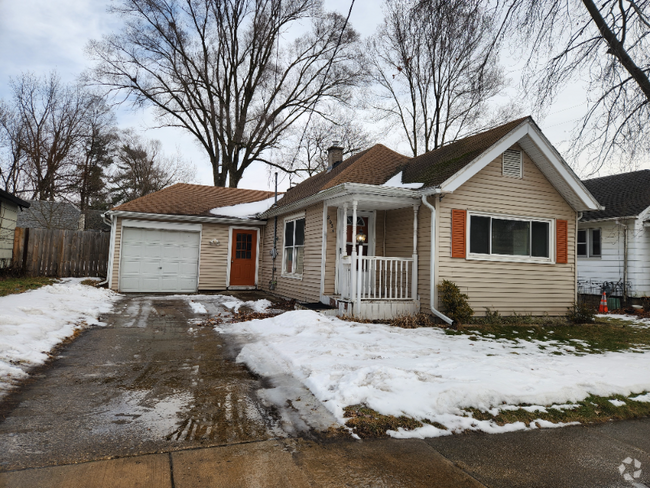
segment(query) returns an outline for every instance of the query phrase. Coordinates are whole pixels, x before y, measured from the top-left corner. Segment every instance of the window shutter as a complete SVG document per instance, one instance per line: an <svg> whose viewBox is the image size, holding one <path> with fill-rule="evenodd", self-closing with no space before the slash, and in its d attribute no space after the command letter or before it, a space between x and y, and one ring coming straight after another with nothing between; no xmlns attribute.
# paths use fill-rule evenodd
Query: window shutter
<svg viewBox="0 0 650 488"><path fill-rule="evenodd" d="M464 210L452 209L452 258L466 258L466 211Z"/></svg>
<svg viewBox="0 0 650 488"><path fill-rule="evenodd" d="M561 264L568 264L568 220L556 220L556 252L557 254L556 263Z"/></svg>
<svg viewBox="0 0 650 488"><path fill-rule="evenodd" d="M503 159L502 174L506 176L518 178L522 178L523 174L522 167L522 152L518 150L507 149L503 154Z"/></svg>

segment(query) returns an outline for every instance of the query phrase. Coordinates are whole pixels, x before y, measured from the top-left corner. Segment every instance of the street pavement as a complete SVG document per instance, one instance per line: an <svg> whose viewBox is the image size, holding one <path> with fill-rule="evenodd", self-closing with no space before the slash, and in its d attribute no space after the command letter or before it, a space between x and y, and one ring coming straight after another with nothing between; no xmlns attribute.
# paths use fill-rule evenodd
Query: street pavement
<svg viewBox="0 0 650 488"><path fill-rule="evenodd" d="M429 439L384 439L357 441L319 432L334 421L306 390L301 394L308 409L282 404L282 393L291 390L294 399L296 383L268 384L268 380L254 376L235 360L239 345L227 343L210 328L197 325L205 316L193 313L185 298L129 296L119 302L112 313L102 318L109 326L91 328L70 344L58 350L55 361L35 371L30 381L0 404L0 488L191 487L495 487L650 487L650 419L502 434L468 434ZM202 301L210 315L224 311L217 298Z"/></svg>

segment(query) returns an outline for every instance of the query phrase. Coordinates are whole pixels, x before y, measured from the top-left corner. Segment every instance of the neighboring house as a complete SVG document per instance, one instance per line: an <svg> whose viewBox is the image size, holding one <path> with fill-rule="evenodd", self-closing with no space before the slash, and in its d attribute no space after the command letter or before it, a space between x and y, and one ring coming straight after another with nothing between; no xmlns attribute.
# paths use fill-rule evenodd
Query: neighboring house
<svg viewBox="0 0 650 488"><path fill-rule="evenodd" d="M604 210L584 213L579 223L578 242L578 264L579 288L582 293L594 294L600 293L603 282L609 282L609 288L614 296L643 297L650 296L650 169L586 180L582 182L605 208Z"/></svg>
<svg viewBox="0 0 650 488"><path fill-rule="evenodd" d="M30 207L29 203L5 191L0 189L0 268L8 266L11 264L14 240L14 233L18 216L25 209Z"/></svg>
<svg viewBox="0 0 650 488"><path fill-rule="evenodd" d="M111 223L111 241L108 279L110 288L122 292L194 292L204 290L242 289L256 288L258 284L260 245L265 222L250 217L267 209L275 201L273 192L184 184L180 183L121 205L107 212L105 216Z"/></svg>
<svg viewBox="0 0 650 488"><path fill-rule="evenodd" d="M73 204L66 202L42 201L30 201L30 208L18 215L17 227L29 228L59 229L64 230L84 230L84 219L80 210Z"/></svg>
<svg viewBox="0 0 650 488"><path fill-rule="evenodd" d="M110 232L111 228L103 219L103 215L106 211L96 210L85 210L82 215L84 222L83 230L91 230L105 232Z"/></svg>
<svg viewBox="0 0 650 488"><path fill-rule="evenodd" d="M520 313L562 315L577 297L576 234L578 212L601 208L529 116L456 142L410 160L379 144L340 163L340 149L332 148L330 170L311 177L287 192L278 204L260 217L268 219L263 249L273 248L274 225L277 217L277 259L268 252L263 252L261 287L304 302L322 302L336 306L341 313L367 318L386 318L419 311L439 313L438 285L445 279L455 282L467 296L477 315L483 315L487 307L505 314ZM360 257L354 238L359 233L366 235Z"/></svg>
<svg viewBox="0 0 650 488"><path fill-rule="evenodd" d="M577 298L576 233L579 212L602 209L529 116L456 142L412 159L378 144L343 161L341 147L329 148L329 168L290 189L273 207L270 193L179 184L108 211L112 221L111 288L123 291L154 291L185 292L233 288L237 247L259 251L254 256L259 277L249 284L307 304L320 302L337 308L340 313L368 319L388 318L424 310L448 320L439 310L438 286L444 279L457 283L479 316L489 307L503 314L520 313L562 315Z"/></svg>

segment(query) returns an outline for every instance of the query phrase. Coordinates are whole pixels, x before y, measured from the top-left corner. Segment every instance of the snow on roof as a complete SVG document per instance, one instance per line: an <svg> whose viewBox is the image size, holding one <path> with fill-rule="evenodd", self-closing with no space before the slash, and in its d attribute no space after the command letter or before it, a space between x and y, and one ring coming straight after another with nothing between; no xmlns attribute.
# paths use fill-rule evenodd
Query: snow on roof
<svg viewBox="0 0 650 488"><path fill-rule="evenodd" d="M386 182L380 186L387 187L393 187L411 189L419 189L425 184L421 183L403 183L402 180L403 175L403 171L401 171Z"/></svg>
<svg viewBox="0 0 650 488"><path fill-rule="evenodd" d="M209 210L212 215L220 216L242 218L252 218L268 210L274 203L276 197L273 197L263 200L223 207L219 207Z"/></svg>

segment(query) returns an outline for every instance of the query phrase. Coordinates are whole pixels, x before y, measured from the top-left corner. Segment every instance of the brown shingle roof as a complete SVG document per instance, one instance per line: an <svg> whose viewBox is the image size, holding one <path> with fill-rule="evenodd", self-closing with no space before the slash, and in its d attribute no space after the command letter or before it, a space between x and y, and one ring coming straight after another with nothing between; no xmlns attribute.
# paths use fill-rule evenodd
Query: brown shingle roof
<svg viewBox="0 0 650 488"><path fill-rule="evenodd" d="M211 209L264 200L273 196L274 192L188 184L179 183L159 191L136 199L114 208L111 210L122 211L176 215L210 216Z"/></svg>
<svg viewBox="0 0 650 488"><path fill-rule="evenodd" d="M342 183L358 183L380 185L386 182L408 163L409 158L391 150L380 144L376 145L345 160L329 172L324 171L307 179L288 191L276 206L281 207L295 202Z"/></svg>
<svg viewBox="0 0 650 488"><path fill-rule="evenodd" d="M456 141L412 159L404 171L403 178L404 183L413 183L417 182L424 183L424 187L437 186L441 184L470 163L482 153L530 117L524 117L483 132Z"/></svg>

